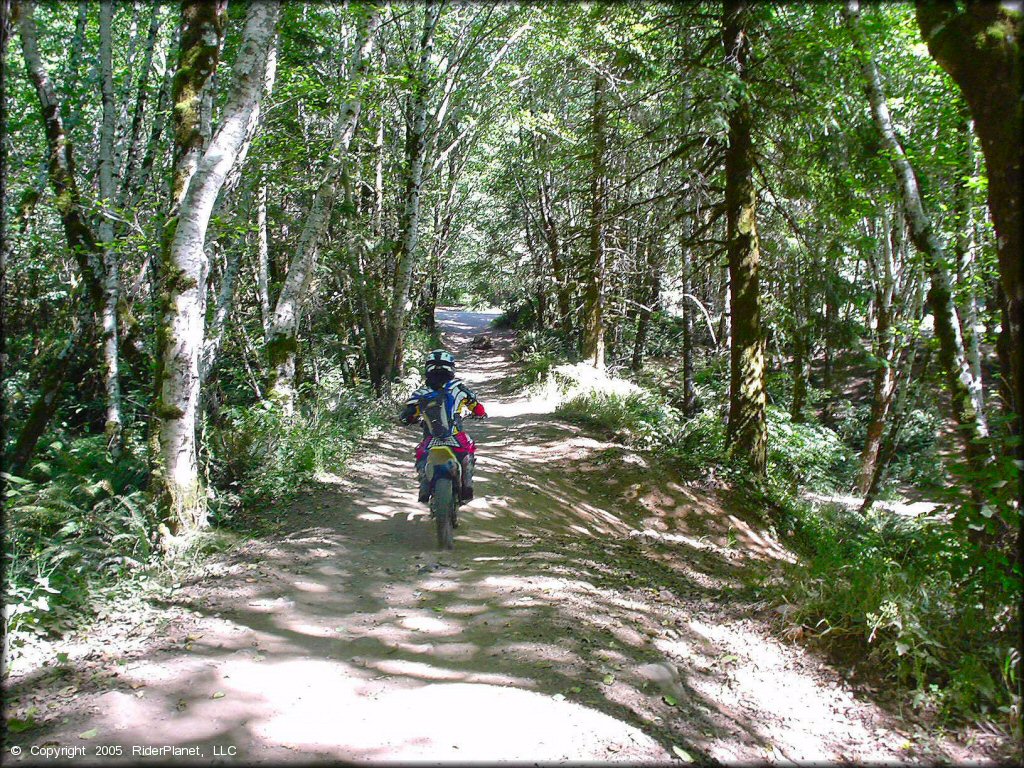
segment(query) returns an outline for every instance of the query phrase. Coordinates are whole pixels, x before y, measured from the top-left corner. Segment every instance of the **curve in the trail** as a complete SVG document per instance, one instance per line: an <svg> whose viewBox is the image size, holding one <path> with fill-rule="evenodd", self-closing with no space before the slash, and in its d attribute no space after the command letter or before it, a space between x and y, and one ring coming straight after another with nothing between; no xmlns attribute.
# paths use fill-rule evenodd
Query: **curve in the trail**
<svg viewBox="0 0 1024 768"><path fill-rule="evenodd" d="M490 315L449 310L437 315L462 376L486 404L491 418L467 425L478 444L477 498L462 508L454 553L438 553L426 506L417 503L411 457L418 433L398 428L372 438L341 476L327 476L287 510L285 534L244 544L168 598L184 615L154 633L150 644L110 663L104 685L81 680L76 700L60 710L65 718L23 738L55 743L120 745L129 759L136 747L196 748L210 760L235 763L285 760L408 761L665 761L681 752L697 760L902 761L910 758L893 718L851 693L838 675L808 653L774 639L763 624L729 603L726 591L742 583L749 558L769 555L778 546L705 494L656 480L641 458L600 442L551 417L552 404L503 393L512 337L489 330ZM493 338L492 350L474 350L469 341L482 332Z"/></svg>

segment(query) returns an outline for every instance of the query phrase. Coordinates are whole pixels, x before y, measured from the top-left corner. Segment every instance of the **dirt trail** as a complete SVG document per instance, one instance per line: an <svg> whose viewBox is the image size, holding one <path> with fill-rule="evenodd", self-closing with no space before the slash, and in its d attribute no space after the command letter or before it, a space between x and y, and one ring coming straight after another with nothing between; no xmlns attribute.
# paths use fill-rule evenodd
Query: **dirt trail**
<svg viewBox="0 0 1024 768"><path fill-rule="evenodd" d="M759 558L787 556L751 522L723 510L713 494L655 481L642 458L586 436L550 416L551 405L502 395L499 384L508 373L508 337L487 330L488 315L442 311L439 318L460 363L460 373L488 407L491 419L468 424L479 445L476 500L462 508L454 553L437 553L426 507L417 503L410 457L417 433L397 428L371 442L341 478L327 478L293 505L283 535L249 543L212 564L203 578L178 589L169 600L166 623L144 640L66 672L11 680L17 695L45 684L56 705L43 727L10 737L28 761L30 746L86 746L86 761L99 745L118 745L128 759L137 747L195 748L204 755L200 762L322 761L668 761L682 753L697 761L913 761L938 757L930 740L899 732L893 717L851 692L837 673L805 650L775 638L751 607L732 597ZM493 335L494 350L477 352L467 342L481 331Z"/></svg>

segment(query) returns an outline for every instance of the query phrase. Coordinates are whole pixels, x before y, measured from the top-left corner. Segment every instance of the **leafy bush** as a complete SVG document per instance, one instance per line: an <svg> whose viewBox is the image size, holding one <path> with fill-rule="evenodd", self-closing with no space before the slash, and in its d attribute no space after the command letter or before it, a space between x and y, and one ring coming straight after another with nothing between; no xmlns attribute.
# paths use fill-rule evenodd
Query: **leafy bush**
<svg viewBox="0 0 1024 768"><path fill-rule="evenodd" d="M578 395L556 409L556 414L565 419L589 426L626 444L643 449L650 449L664 445L674 440L679 433L682 418L678 411L645 392L624 395L597 391Z"/></svg>
<svg viewBox="0 0 1024 768"><path fill-rule="evenodd" d="M260 507L279 502L291 496L318 473L340 471L352 454L360 438L375 427L385 423L387 404L376 400L366 391L350 391L331 408L317 407L311 415L297 414L290 419L272 403L265 401L250 407L236 407L223 410L223 426L211 432L211 477L218 488L222 489L220 504L215 507L222 522L239 506L253 505Z"/></svg>
<svg viewBox="0 0 1024 768"><path fill-rule="evenodd" d="M848 485L856 465L855 457L834 431L822 425L811 422L793 423L788 412L777 407L769 406L766 412L768 436L767 471L769 481L794 489L804 487L819 490L830 490Z"/></svg>
<svg viewBox="0 0 1024 768"><path fill-rule="evenodd" d="M685 422L679 435L672 446L666 452L666 459L685 476L694 477L712 467L727 469L724 458L725 444L725 426L719 409L705 408L694 417Z"/></svg>
<svg viewBox="0 0 1024 768"><path fill-rule="evenodd" d="M865 516L834 504L818 505L787 499L781 503L805 561L789 573L780 596L794 608L788 619L811 628L834 650L864 658L873 671L911 693L914 704L951 720L980 716L1012 722L1020 714L1020 700L1014 695L1021 664L1013 648L1016 635L1010 619L1019 596L1019 584L1001 575L1009 570L997 557L981 563L971 553L969 545L943 519L911 518L877 508Z"/></svg>
<svg viewBox="0 0 1024 768"><path fill-rule="evenodd" d="M43 633L71 628L73 616L87 610L94 594L126 573L144 567L155 553L156 511L143 490L147 469L136 457L144 454L139 445L128 445L119 462L113 463L108 456L103 435L68 442L54 441L43 452L26 479L7 475L8 485L5 502L7 513L4 552L8 566L5 593L4 632L25 630Z"/></svg>
<svg viewBox="0 0 1024 768"><path fill-rule="evenodd" d="M571 357L563 339L554 331L524 331L519 337L511 355L512 360L518 364L518 372L510 379L509 387L516 390L527 388L547 382L552 378L554 369Z"/></svg>
<svg viewBox="0 0 1024 768"><path fill-rule="evenodd" d="M530 301L523 301L504 310L492 323L493 327L500 329L517 329L524 330L532 327L536 324L535 316L536 312L535 307Z"/></svg>

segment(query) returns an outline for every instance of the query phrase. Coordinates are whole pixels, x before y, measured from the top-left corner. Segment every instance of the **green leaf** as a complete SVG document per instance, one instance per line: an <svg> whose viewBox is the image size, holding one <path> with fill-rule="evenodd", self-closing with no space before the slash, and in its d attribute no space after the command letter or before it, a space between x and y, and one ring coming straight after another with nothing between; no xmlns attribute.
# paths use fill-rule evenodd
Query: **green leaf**
<svg viewBox="0 0 1024 768"><path fill-rule="evenodd" d="M10 732L15 733L20 733L28 730L36 726L36 722L33 715L31 715L24 719L16 718L10 718L7 722L7 727Z"/></svg>
<svg viewBox="0 0 1024 768"><path fill-rule="evenodd" d="M95 727L79 734L79 738L88 740L94 738L98 735L98 731Z"/></svg>
<svg viewBox="0 0 1024 768"><path fill-rule="evenodd" d="M682 761L687 762L694 762L694 758L685 750L673 744L673 751Z"/></svg>
<svg viewBox="0 0 1024 768"><path fill-rule="evenodd" d="M213 693L212 698L215 699L220 699L225 697L225 693L221 691L216 691L218 692Z"/></svg>
<svg viewBox="0 0 1024 768"><path fill-rule="evenodd" d="M615 679L613 675L609 673L605 675L602 681L604 685L612 685Z"/></svg>
<svg viewBox="0 0 1024 768"><path fill-rule="evenodd" d="M674 707L678 704L676 698L670 695L666 695L662 697L664 702L670 707Z"/></svg>

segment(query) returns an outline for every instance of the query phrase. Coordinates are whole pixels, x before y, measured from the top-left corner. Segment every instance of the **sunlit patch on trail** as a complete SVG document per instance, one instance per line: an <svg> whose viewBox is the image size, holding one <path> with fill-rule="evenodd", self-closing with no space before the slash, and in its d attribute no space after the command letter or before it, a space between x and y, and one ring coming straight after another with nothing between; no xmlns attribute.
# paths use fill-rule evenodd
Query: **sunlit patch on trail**
<svg viewBox="0 0 1024 768"><path fill-rule="evenodd" d="M614 759L619 752L631 755L631 761L665 761L669 757L664 748L636 728L597 711L564 699L557 701L547 695L522 689L526 681L494 674L488 682L433 682L417 686L386 690L363 699L357 709L345 709L345 719L338 718L339 705L319 711L303 702L298 708L257 726L268 736L306 751L357 761L488 761L499 755L519 761L588 761ZM431 675L427 680L437 680L438 670L423 670ZM409 665L399 665L407 677ZM345 747L338 746L340 736Z"/></svg>

